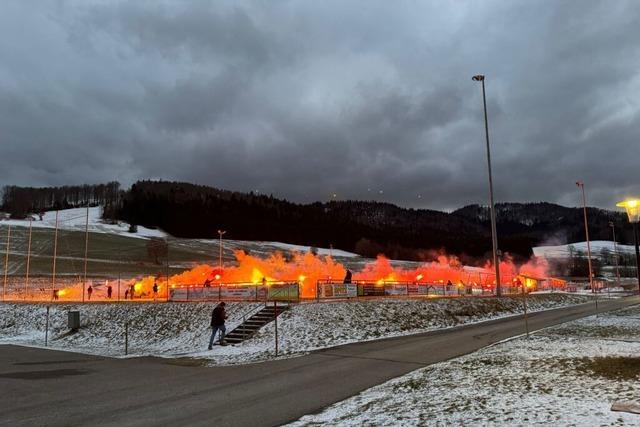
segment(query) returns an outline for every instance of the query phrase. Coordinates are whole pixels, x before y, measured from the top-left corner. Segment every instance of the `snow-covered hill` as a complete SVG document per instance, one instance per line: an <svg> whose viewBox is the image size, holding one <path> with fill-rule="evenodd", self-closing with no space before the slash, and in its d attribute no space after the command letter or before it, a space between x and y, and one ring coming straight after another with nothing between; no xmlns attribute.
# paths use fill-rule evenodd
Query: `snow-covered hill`
<svg viewBox="0 0 640 427"><path fill-rule="evenodd" d="M541 246L532 248L534 256L544 258L565 258L570 256L571 251L586 254L587 250L587 242L578 242L570 244L555 246ZM613 241L592 241L590 242L592 257L597 258L599 257L603 249L610 251L613 255L617 247L618 254L634 254L635 250L634 246L616 244L615 246Z"/></svg>
<svg viewBox="0 0 640 427"><path fill-rule="evenodd" d="M101 214L101 207L91 207L89 210L88 227L90 232L115 234L135 238L166 237L166 233L162 231L138 226L137 234L128 232L129 224L125 223L109 224L102 221ZM87 211L87 208L75 208L58 211L58 226L60 230L85 231ZM56 220L56 211L49 211L44 214L42 221L37 218L32 221L32 227L37 228L55 228ZM29 227L29 220L7 219L0 221L0 225L7 225L23 227Z"/></svg>

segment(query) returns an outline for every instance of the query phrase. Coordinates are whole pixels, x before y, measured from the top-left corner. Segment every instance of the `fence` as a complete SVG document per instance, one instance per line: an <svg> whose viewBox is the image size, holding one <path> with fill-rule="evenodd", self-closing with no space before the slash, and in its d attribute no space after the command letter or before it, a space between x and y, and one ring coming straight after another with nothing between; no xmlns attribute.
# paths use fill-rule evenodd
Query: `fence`
<svg viewBox="0 0 640 427"><path fill-rule="evenodd" d="M316 299L356 298L361 297L426 296L441 297L494 295L493 288L459 284L410 282L392 281L355 281L346 284L342 282L327 280L317 281L316 290ZM502 294L509 295L522 293L522 286L501 285Z"/></svg>
<svg viewBox="0 0 640 427"><path fill-rule="evenodd" d="M300 297L300 284L294 280L287 282L267 282L258 284L242 282L238 283L213 284L209 286L199 285L182 285L170 289L169 294L169 301L213 301L217 300L240 301L299 301Z"/></svg>

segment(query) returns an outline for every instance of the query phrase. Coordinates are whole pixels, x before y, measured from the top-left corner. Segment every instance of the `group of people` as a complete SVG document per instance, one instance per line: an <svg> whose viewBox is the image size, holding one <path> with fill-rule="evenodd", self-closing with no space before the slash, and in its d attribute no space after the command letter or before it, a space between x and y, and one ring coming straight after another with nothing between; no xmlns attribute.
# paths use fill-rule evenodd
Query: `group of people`
<svg viewBox="0 0 640 427"><path fill-rule="evenodd" d="M131 285L125 290L124 299L129 299L133 300L136 292L135 285ZM89 285L86 289L87 300L91 300L94 290L92 285ZM154 300L157 300L159 287L156 281L152 288ZM112 299L113 289L111 285L107 285L106 291L107 299ZM59 289L52 289L52 300L57 301L60 295Z"/></svg>
<svg viewBox="0 0 640 427"><path fill-rule="evenodd" d="M93 289L92 285L88 285L90 286L87 289L87 294L88 300L92 300L91 299L93 293ZM113 290L111 285L108 285L107 288L107 298L110 299L112 298L112 294Z"/></svg>

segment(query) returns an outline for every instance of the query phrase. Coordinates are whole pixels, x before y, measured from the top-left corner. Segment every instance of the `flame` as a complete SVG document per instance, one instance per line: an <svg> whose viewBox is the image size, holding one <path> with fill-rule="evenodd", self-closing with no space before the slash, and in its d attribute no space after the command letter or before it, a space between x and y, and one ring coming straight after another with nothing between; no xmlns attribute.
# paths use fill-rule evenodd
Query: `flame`
<svg viewBox="0 0 640 427"><path fill-rule="evenodd" d="M345 276L347 268L329 256L318 256L309 252L292 254L286 257L281 253L277 252L265 258L256 257L241 251L235 251L235 263L222 269L217 266L202 264L170 277L150 276L121 281L122 295L128 287L134 286L136 297L153 298L153 284L158 284L160 298L167 295L167 285L171 288L223 283L249 283L258 284L279 281L298 281L303 299L316 297L316 283L322 280L342 280ZM489 291L495 287L495 271L490 261L479 267L463 266L457 257L437 254L433 261L420 264L414 268L402 267L382 255L369 262L359 271L353 272L352 281L367 281L382 285L386 282L428 283L442 285L448 284L460 287L468 286L481 287ZM547 278L547 266L544 260L532 260L517 266L510 257L506 256L500 264L501 283L516 286L516 278L527 287L535 287L536 279ZM58 295L69 300L80 300L82 295L82 282L78 281L60 290ZM106 285L95 288L92 299L106 298ZM560 286L556 282L550 281L555 286Z"/></svg>

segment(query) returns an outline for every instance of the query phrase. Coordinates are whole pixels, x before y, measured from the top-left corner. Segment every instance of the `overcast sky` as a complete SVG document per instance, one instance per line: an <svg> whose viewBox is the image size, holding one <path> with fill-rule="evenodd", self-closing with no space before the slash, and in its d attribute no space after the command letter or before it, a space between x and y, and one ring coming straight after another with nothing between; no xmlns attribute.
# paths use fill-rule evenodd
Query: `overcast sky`
<svg viewBox="0 0 640 427"><path fill-rule="evenodd" d="M488 194L481 86L470 79L474 74L485 73L496 201L548 201L575 206L581 202L575 180L584 180L590 204L611 209L618 198L640 192L640 1L345 1L132 1L48 1L3 0L0 13L0 184L45 186L117 180L127 186L141 178L181 180L241 191L255 190L302 202L336 198L373 199L414 207L450 209L473 203L486 203Z"/></svg>

